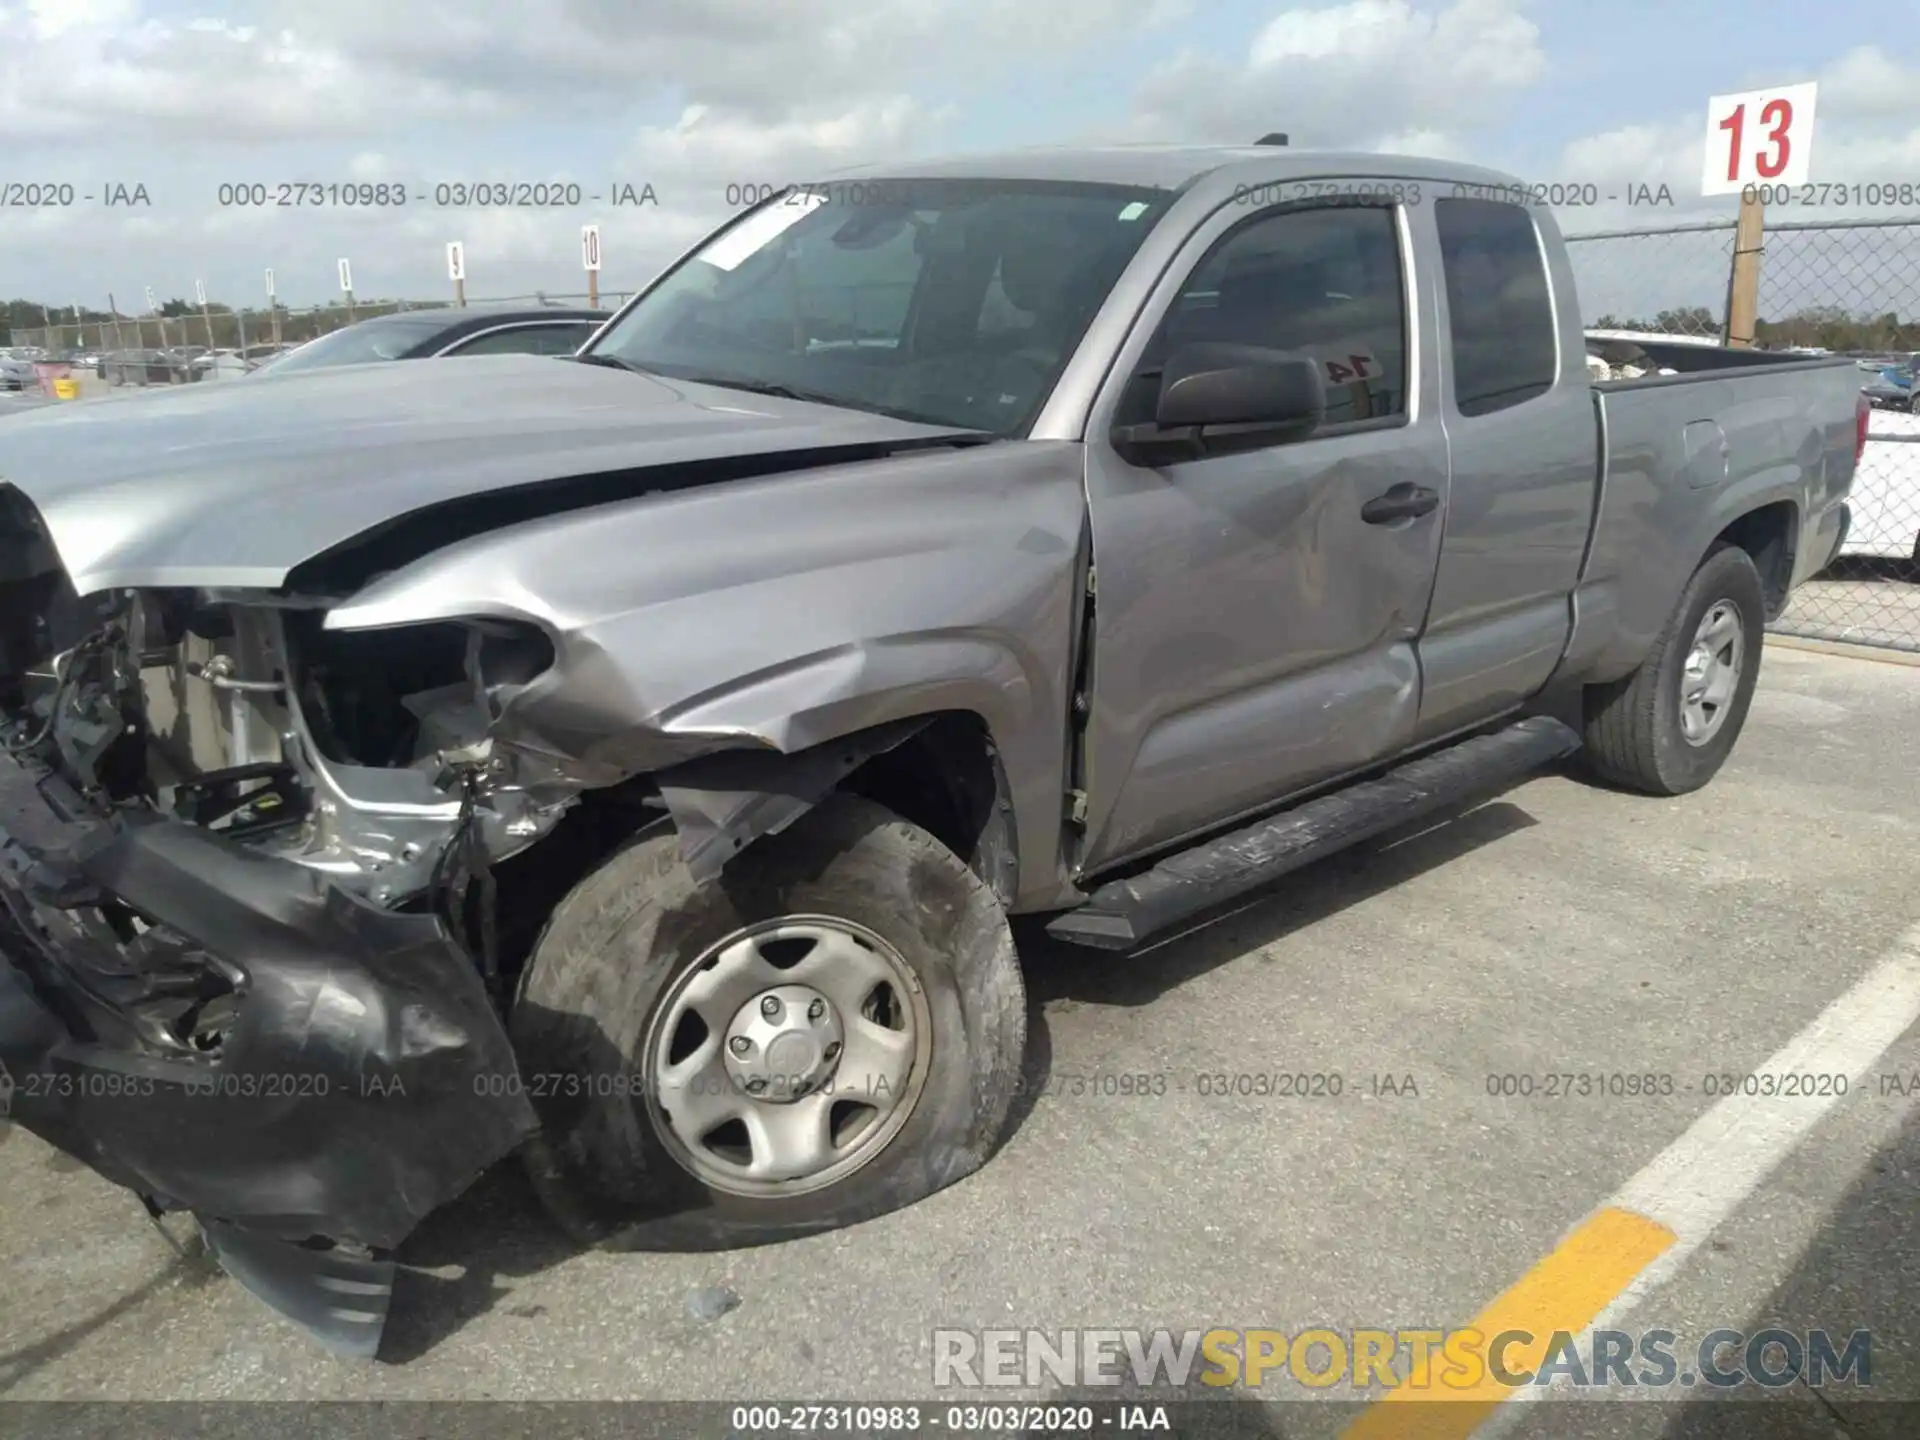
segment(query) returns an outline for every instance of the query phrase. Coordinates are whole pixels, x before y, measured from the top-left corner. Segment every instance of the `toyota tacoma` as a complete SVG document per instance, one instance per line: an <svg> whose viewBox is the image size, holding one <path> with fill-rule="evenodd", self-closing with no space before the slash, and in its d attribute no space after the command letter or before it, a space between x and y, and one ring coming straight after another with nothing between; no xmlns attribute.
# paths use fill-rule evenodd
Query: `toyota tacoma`
<svg viewBox="0 0 1920 1440"><path fill-rule="evenodd" d="M1124 951L1203 919L1319 855L1459 804L1577 751L1610 783L1669 797L1705 785L1736 743L1758 675L1764 626L1841 544L1866 415L1851 362L1647 340L1634 378L1593 380L1567 253L1551 215L1503 175L1444 162L1254 147L1038 151L933 163L791 189L729 220L608 321L578 355L352 366L38 412L0 427L0 1044L14 1120L136 1194L154 1217L188 1211L232 1274L343 1352L375 1351L399 1247L423 1217L516 1151L555 1220L584 1242L639 1248L745 1246L847 1225L915 1201L980 1167L1004 1130L1021 1076L1027 1007L1009 917L1040 915L1057 940ZM1579 696L1577 727L1542 712L1550 694Z"/></svg>

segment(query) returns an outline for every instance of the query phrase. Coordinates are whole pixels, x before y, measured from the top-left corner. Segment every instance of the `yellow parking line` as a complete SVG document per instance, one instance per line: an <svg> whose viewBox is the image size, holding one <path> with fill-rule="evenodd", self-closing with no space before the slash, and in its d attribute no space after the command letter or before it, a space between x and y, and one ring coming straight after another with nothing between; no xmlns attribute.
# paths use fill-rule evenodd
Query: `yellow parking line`
<svg viewBox="0 0 1920 1440"><path fill-rule="evenodd" d="M1482 1337L1479 1380L1456 1389L1444 1379L1445 1359L1437 1353L1433 1358L1434 1379L1422 1387L1403 1384L1378 1400L1342 1433L1341 1440L1463 1440L1514 1391L1490 1374L1485 1347L1503 1332L1526 1331L1532 1340L1507 1344L1499 1358L1508 1374L1534 1371L1542 1364L1554 1331L1580 1333L1678 1238L1671 1229L1631 1211L1610 1207L1597 1211L1468 1324Z"/></svg>

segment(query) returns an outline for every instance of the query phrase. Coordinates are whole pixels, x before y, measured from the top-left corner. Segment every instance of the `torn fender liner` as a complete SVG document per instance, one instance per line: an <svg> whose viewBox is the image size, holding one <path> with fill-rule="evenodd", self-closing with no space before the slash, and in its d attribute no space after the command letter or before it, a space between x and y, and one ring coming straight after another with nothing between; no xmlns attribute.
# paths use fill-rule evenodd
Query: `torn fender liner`
<svg viewBox="0 0 1920 1440"><path fill-rule="evenodd" d="M12 1078L11 1118L106 1176L167 1208L296 1243L318 1236L384 1250L396 1247L418 1223L537 1129L507 1038L471 962L433 918L383 911L340 890L319 873L174 821L106 822L51 807L34 773L3 755L0 759L0 1060ZM161 1021L183 975L205 974L211 957L240 976L217 1055L197 1055L168 1039ZM115 898L140 914L151 927L126 942L91 907Z"/></svg>
<svg viewBox="0 0 1920 1440"><path fill-rule="evenodd" d="M728 859L755 839L782 831L816 805L844 779L868 760L897 747L929 724L932 717L915 717L889 723L791 754L765 750L724 751L690 760L658 773L656 783L680 836L682 858L696 881L705 882L719 875Z"/></svg>
<svg viewBox="0 0 1920 1440"><path fill-rule="evenodd" d="M209 1247L225 1270L254 1294L311 1333L333 1353L370 1360L376 1356L389 1309L396 1267L392 1259L359 1257L337 1249L312 1247L203 1217L200 1225Z"/></svg>

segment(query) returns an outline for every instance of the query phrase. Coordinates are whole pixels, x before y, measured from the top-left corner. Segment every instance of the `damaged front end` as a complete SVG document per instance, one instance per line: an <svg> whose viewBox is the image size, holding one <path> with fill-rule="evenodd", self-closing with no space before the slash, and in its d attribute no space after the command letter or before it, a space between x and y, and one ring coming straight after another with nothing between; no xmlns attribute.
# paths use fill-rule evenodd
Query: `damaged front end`
<svg viewBox="0 0 1920 1440"><path fill-rule="evenodd" d="M490 620L339 634L323 629L326 600L279 593L143 588L76 597L29 504L0 488L0 1062L11 1082L10 1118L139 1195L153 1214L190 1210L231 1273L339 1351L373 1354L384 1320L395 1248L414 1226L537 1129L503 1025L492 867L554 830L581 787L532 755L498 749L490 729L503 700L552 664L552 646L535 626Z"/></svg>

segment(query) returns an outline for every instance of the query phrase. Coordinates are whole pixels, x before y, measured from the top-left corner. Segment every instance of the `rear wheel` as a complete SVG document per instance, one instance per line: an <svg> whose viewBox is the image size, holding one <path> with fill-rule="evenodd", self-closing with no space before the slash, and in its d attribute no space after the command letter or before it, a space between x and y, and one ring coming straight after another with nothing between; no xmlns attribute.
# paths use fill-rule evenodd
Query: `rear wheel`
<svg viewBox="0 0 1920 1440"><path fill-rule="evenodd" d="M1608 684L1587 687L1584 698L1586 758L1602 778L1651 794L1676 795L1703 787L1722 767L1744 724L1759 670L1766 607L1759 575L1749 554L1737 547L1723 544L1708 554L1687 585L1666 629L1636 672Z"/></svg>
<svg viewBox="0 0 1920 1440"><path fill-rule="evenodd" d="M642 1248L711 1248L759 1243L853 1224L918 1200L978 1168L1001 1133L1017 1086L1025 1037L1025 994L1002 908L961 860L926 833L867 801L842 795L734 859L717 883L695 884L671 832L645 837L612 857L559 905L529 964L511 1022L516 1046L544 1131L526 1150L527 1170L550 1213L577 1239Z"/></svg>

